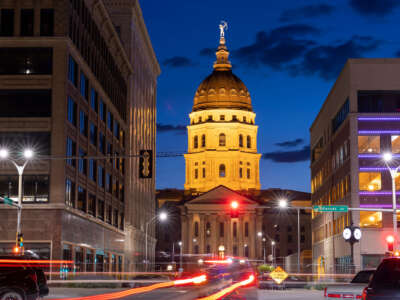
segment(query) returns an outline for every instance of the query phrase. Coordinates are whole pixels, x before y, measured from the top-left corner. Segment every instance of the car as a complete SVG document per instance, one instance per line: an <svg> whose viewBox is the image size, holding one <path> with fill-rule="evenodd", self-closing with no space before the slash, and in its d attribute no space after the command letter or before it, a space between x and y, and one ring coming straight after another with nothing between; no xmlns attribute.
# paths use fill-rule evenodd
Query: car
<svg viewBox="0 0 400 300"><path fill-rule="evenodd" d="M15 263L0 264L0 300L35 300L39 299L39 291L37 275L35 270L28 266L23 264Z"/></svg>
<svg viewBox="0 0 400 300"><path fill-rule="evenodd" d="M361 299L362 294L363 290L368 284L375 271L374 269L366 269L368 270L363 270L357 273L350 283L329 286L325 288L324 293L324 298L327 299L343 298L348 299Z"/></svg>
<svg viewBox="0 0 400 300"><path fill-rule="evenodd" d="M392 257L390 258L386 258L381 262L368 285L364 290L362 296L362 300L396 300L400 299L400 258L396 257Z"/></svg>
<svg viewBox="0 0 400 300"><path fill-rule="evenodd" d="M28 266L33 270L35 271L37 278L37 282L39 290L39 295L40 297L44 297L48 295L49 293L49 289L47 285L47 281L46 276L43 270L35 264L24 263L23 265L27 265ZM26 261L39 259L38 258L38 257L30 255L1 255L0 257L0 261L3 259L24 260Z"/></svg>

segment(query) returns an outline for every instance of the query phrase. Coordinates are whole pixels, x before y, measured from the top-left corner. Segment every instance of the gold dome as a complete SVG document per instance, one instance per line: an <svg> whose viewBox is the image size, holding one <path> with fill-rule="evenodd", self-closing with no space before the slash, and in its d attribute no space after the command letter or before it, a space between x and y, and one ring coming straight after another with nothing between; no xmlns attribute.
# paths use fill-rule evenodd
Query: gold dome
<svg viewBox="0 0 400 300"><path fill-rule="evenodd" d="M225 44L225 38L221 36L220 44L216 53L217 59L213 66L214 68L213 72L207 77L203 81L199 86L195 94L194 100L193 111L224 108L233 109L238 109L252 111L251 99L247 88L243 82L238 77L232 73L232 67L228 59L229 53Z"/></svg>

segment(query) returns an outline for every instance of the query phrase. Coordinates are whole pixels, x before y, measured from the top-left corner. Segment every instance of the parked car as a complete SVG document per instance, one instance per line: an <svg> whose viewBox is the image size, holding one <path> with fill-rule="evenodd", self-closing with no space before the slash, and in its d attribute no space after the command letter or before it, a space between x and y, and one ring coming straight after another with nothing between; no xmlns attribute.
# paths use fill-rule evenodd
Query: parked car
<svg viewBox="0 0 400 300"><path fill-rule="evenodd" d="M357 273L350 283L328 286L330 287L325 288L324 293L324 298L329 299L336 298L361 299L362 294L363 290L368 284L375 271L376 270L370 269L368 270L363 270Z"/></svg>
<svg viewBox="0 0 400 300"><path fill-rule="evenodd" d="M362 299L365 300L396 300L400 299L400 258L396 257L390 258L385 258L378 267L367 287L363 290Z"/></svg>
<svg viewBox="0 0 400 300"><path fill-rule="evenodd" d="M0 300L37 300L39 297L39 288L37 283L38 281L36 271L26 265L14 263L8 263L6 264L0 264Z"/></svg>
<svg viewBox="0 0 400 300"><path fill-rule="evenodd" d="M37 282L39 290L39 296L42 297L47 296L49 293L49 289L47 285L47 281L46 276L43 270L35 264L24 263L22 265L30 267L31 269L35 271L37 278ZM0 262L2 258L3 259L24 260L24 261L35 260L39 258L34 256L28 255L8 255L6 256L0 256Z"/></svg>

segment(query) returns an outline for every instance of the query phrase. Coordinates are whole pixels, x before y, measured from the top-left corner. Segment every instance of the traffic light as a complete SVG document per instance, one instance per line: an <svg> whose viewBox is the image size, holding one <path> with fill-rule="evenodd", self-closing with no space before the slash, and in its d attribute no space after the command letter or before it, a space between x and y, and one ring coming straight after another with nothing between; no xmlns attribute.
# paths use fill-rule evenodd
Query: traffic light
<svg viewBox="0 0 400 300"><path fill-rule="evenodd" d="M239 203L236 201L232 201L231 204L231 218L237 218L239 217L239 213L238 209L239 207Z"/></svg>
<svg viewBox="0 0 400 300"><path fill-rule="evenodd" d="M388 245L388 251L392 252L394 249L394 236L390 235L386 237L387 247Z"/></svg>
<svg viewBox="0 0 400 300"><path fill-rule="evenodd" d="M21 248L23 247L23 234L21 233L20 232L17 236L17 245L20 249Z"/></svg>

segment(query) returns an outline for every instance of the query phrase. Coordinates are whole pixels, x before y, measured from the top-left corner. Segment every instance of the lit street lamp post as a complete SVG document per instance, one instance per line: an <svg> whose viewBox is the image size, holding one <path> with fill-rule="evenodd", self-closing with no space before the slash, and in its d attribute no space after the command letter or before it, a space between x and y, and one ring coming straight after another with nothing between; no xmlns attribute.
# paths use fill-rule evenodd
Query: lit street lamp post
<svg viewBox="0 0 400 300"><path fill-rule="evenodd" d="M158 215L156 215L146 223L145 236L145 269L147 272L148 268L148 226L154 221L155 221L158 217L160 221L164 221L166 220L168 216L166 212L162 212Z"/></svg>
<svg viewBox="0 0 400 300"><path fill-rule="evenodd" d="M276 265L274 264L275 256L275 252L274 254L275 250L275 241L271 241L271 245L272 261L272 266Z"/></svg>
<svg viewBox="0 0 400 300"><path fill-rule="evenodd" d="M22 203L22 189L23 187L22 178L24 170L29 161L33 158L34 154L34 152L30 149L25 149L23 152L23 157L25 158L25 162L21 165L20 165L14 160L8 157L9 156L9 152L7 149L3 148L1 149L0 150L0 159L6 159L12 163L16 168L18 172L19 177L18 178L18 190L17 223L17 235L18 237L21 233L21 225Z"/></svg>
<svg viewBox="0 0 400 300"><path fill-rule="evenodd" d="M392 181L392 191L393 211L393 235L395 239L395 244L397 249L398 242L397 229L397 211L396 192L396 185L395 180L396 176L398 173L397 172L400 166L396 168L391 168L388 163L392 161L393 157L391 153L384 153L383 158L384 162L390 173Z"/></svg>
<svg viewBox="0 0 400 300"><path fill-rule="evenodd" d="M180 262L179 273L182 273L183 272L182 263L182 251L183 245L182 241L178 241L180 242L178 243L180 247Z"/></svg>
<svg viewBox="0 0 400 300"><path fill-rule="evenodd" d="M300 272L300 253L301 249L300 242L300 207L290 207L290 209L296 209L297 211L297 269L298 275ZM288 208L288 201L284 199L280 199L282 200L279 200L279 207L282 208Z"/></svg>

